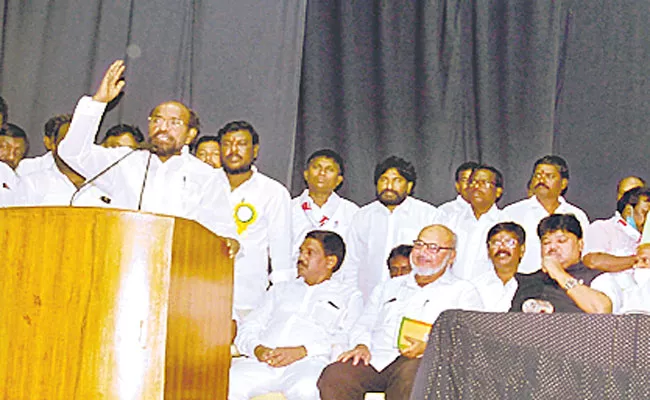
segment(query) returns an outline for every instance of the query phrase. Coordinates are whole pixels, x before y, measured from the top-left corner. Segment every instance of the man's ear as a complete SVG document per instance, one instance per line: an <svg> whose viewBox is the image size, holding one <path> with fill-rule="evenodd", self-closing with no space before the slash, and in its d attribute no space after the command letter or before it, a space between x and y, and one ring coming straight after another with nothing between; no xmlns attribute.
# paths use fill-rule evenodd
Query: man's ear
<svg viewBox="0 0 650 400"><path fill-rule="evenodd" d="M414 184L413 182L408 182L407 185L407 194L410 195Z"/></svg>
<svg viewBox="0 0 650 400"><path fill-rule="evenodd" d="M566 178L562 178L561 183L561 187L562 191L566 189L568 185L568 180Z"/></svg>
<svg viewBox="0 0 650 400"><path fill-rule="evenodd" d="M336 265L338 261L338 257L335 255L328 255L330 256L326 256L326 265L329 270L333 270L333 269Z"/></svg>
<svg viewBox="0 0 650 400"><path fill-rule="evenodd" d="M253 158L255 161L258 157L259 149L259 144L257 144L253 146Z"/></svg>
<svg viewBox="0 0 650 400"><path fill-rule="evenodd" d="M49 151L55 150L54 149L55 145L51 138L47 136L45 136L43 137L43 141L45 148Z"/></svg>
<svg viewBox="0 0 650 400"><path fill-rule="evenodd" d="M186 145L190 145L194 140L198 134L198 130L195 128L190 128L188 132L187 139L186 137L185 143Z"/></svg>

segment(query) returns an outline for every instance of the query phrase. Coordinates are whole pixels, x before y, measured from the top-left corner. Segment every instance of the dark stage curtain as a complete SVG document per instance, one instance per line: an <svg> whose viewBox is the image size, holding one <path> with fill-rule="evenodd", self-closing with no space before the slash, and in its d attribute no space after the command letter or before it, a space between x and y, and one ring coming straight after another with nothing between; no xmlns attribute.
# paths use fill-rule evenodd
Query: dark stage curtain
<svg viewBox="0 0 650 400"><path fill-rule="evenodd" d="M360 1L310 0L307 8L293 186L294 195L302 189L301 167L309 153L327 146L341 152L346 161L346 183L340 193L362 204L374 199L373 168L378 161L394 153L414 162L418 172L416 196L437 204L454 197L453 174L457 165L470 158L497 166L506 176L506 190L500 206L523 198L534 160L552 152L566 158L572 171L567 199L585 209L591 219L611 216L615 207L615 185L618 179L630 173L648 177L646 155L650 149L646 132L650 111L650 94L648 90L650 35L650 3L643 1L573 0L557 1L494 1L426 0Z"/></svg>
<svg viewBox="0 0 650 400"><path fill-rule="evenodd" d="M10 108L9 120L25 128L32 143L31 155L40 154L44 151L41 138L45 121L54 114L71 112L81 94L93 92L112 59L126 58L127 64L125 95L117 107L106 115L102 132L117 122L136 124L146 129L146 118L152 107L163 101L173 99L185 102L200 113L204 133L215 132L229 120L246 119L254 125L261 135L260 169L285 182L289 181L295 131L306 0L265 1L261 0L110 0L4 0L0 9L2 24L0 35L0 94L8 101Z"/></svg>

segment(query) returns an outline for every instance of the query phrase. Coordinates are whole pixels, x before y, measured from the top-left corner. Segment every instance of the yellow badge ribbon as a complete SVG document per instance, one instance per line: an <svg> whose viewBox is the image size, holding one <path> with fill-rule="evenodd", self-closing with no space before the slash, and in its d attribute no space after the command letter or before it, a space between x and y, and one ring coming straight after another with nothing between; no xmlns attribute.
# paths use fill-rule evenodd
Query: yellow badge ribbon
<svg viewBox="0 0 650 400"><path fill-rule="evenodd" d="M255 209L252 204L243 201L234 208L234 218L237 228L238 234L242 234L247 228L250 225L255 221L257 217L257 213Z"/></svg>

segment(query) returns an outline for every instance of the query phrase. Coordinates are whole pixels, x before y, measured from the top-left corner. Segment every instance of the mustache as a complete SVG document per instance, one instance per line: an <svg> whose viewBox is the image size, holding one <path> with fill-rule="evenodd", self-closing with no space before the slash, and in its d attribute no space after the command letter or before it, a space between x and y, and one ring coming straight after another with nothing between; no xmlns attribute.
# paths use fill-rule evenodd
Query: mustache
<svg viewBox="0 0 650 400"><path fill-rule="evenodd" d="M535 188L537 188L541 186L542 186L548 189L549 187L545 184L543 182L539 182L536 186L535 184Z"/></svg>
<svg viewBox="0 0 650 400"><path fill-rule="evenodd" d="M501 249L495 253L495 256L500 256L498 255L504 254L510 256L512 256L511 252L508 251L504 249Z"/></svg>
<svg viewBox="0 0 650 400"><path fill-rule="evenodd" d="M382 195L386 193L392 193L396 195L398 194L397 192L391 189L385 189L378 194Z"/></svg>

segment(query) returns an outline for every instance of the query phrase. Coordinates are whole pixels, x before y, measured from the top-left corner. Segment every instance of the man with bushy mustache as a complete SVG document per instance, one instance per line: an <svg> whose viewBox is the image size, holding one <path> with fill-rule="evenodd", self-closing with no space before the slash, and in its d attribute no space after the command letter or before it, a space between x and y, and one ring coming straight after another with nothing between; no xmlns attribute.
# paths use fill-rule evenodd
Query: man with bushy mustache
<svg viewBox="0 0 650 400"><path fill-rule="evenodd" d="M525 246L526 234L521 226L513 222L502 222L493 226L488 232L486 240L490 269L484 273L470 279L480 293L486 311L497 312L507 312L511 307L512 300L518 286L515 276L522 258L525 253Z"/></svg>
<svg viewBox="0 0 650 400"><path fill-rule="evenodd" d="M397 346L400 328L404 318L431 325L443 311L450 309L482 310L482 304L479 294L471 283L457 278L449 269L456 256L456 235L444 225L430 225L421 230L414 243L410 258L412 269L410 274L393 278L383 286L383 292L367 305L361 317L350 334L352 349L341 354L336 362L326 367L318 381L321 400L361 399L366 392L385 392L387 399L405 399L409 397L418 367L427 343L427 337L417 338L405 335L405 345Z"/></svg>
<svg viewBox="0 0 650 400"><path fill-rule="evenodd" d="M563 197L568 189L569 179L569 171L567 163L562 157L555 155L546 155L535 162L529 188L532 190L532 196L508 206L503 210L507 219L515 222L522 226L526 232L526 250L519 267L519 273L528 274L533 273L541 269L542 265L540 240L537 235L537 226L542 219L552 214L574 214L579 221L583 232L590 225L586 213L576 206L567 202Z"/></svg>

